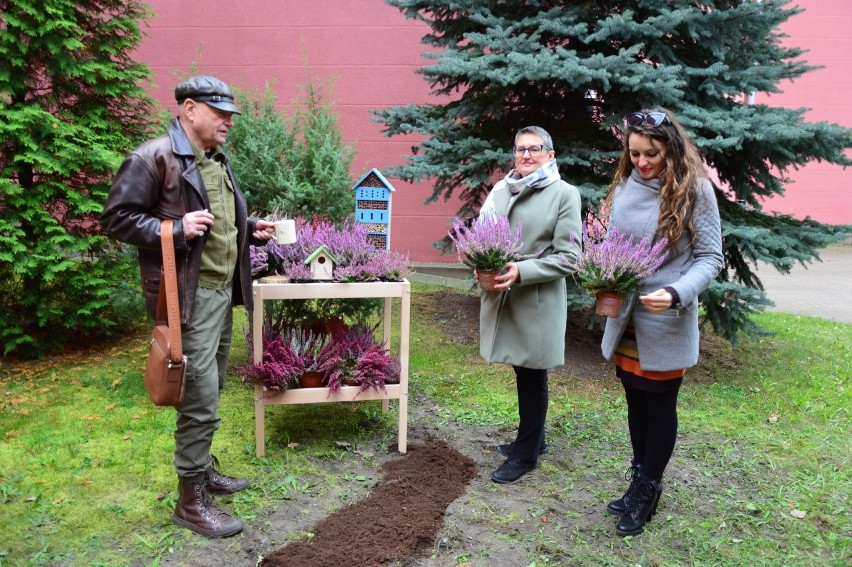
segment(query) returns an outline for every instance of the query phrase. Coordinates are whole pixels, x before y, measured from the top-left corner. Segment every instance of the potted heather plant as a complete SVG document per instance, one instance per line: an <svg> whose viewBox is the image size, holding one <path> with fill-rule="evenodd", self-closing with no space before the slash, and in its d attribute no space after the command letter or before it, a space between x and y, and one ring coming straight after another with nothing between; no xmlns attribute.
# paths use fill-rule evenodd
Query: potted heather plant
<svg viewBox="0 0 852 567"><path fill-rule="evenodd" d="M386 383L398 383L400 378L400 364L398 359L390 355L383 345L376 343L373 329L366 325L359 324L333 336L329 357L325 359L327 380L326 382L330 395L344 385L358 386L359 390L355 397L362 392L370 388L383 389Z"/></svg>
<svg viewBox="0 0 852 567"><path fill-rule="evenodd" d="M507 263L521 258L519 253L523 245L521 241L521 225L512 231L507 215L488 214L475 219L468 228L460 219L455 220L449 237L455 245L460 262L478 271L480 289L488 291L493 290L493 277L500 272Z"/></svg>
<svg viewBox="0 0 852 567"><path fill-rule="evenodd" d="M254 364L250 357L248 362L237 369L245 382L262 384L267 390L283 392L296 383L305 371L303 358L292 348L290 341L280 334L265 334L262 359L258 364Z"/></svg>
<svg viewBox="0 0 852 567"><path fill-rule="evenodd" d="M280 276L283 281L302 282L312 281L309 267L303 261L322 245L335 257L334 281L345 282L400 281L410 273L410 264L407 256L399 253L376 248L368 239L367 227L350 219L338 226L324 220L307 221L301 218L296 218L297 241L291 244L282 245L272 238L262 246L250 246L251 274L262 281L272 276ZM279 220L279 216L273 216L271 220Z"/></svg>
<svg viewBox="0 0 852 567"><path fill-rule="evenodd" d="M315 333L308 329L302 328L291 328L284 336L284 340L289 343L290 348L301 359L303 371L298 378L299 386L304 388L321 387L325 376L324 358L330 339L329 335Z"/></svg>
<svg viewBox="0 0 852 567"><path fill-rule="evenodd" d="M583 237L583 252L572 266L575 270L574 277L583 288L595 295L597 305L596 314L614 318L619 315L625 296L635 292L642 281L654 275L667 257L668 240L663 238L652 245L646 237L637 243L633 235L629 235L619 232L615 226L604 236L599 235L588 226Z"/></svg>
<svg viewBox="0 0 852 567"><path fill-rule="evenodd" d="M297 242L281 246L272 238L262 246L250 246L251 274L262 282L279 283L287 282L302 283L312 281L309 267L303 261L320 246L325 246L336 259L333 276L335 282L347 283L389 281L402 281L411 271L408 257L399 253L376 248L368 239L367 227L350 219L337 226L323 219L308 220L296 217ZM368 320L379 312L383 304L382 299L368 298L326 298L318 299L275 301L270 304L272 312L287 319L293 325L311 325L337 318L357 322ZM274 213L272 220L280 218L279 213Z"/></svg>
<svg viewBox="0 0 852 567"><path fill-rule="evenodd" d="M259 383L271 391L285 391L291 387L321 387L327 368L324 362L332 339L328 333L315 331L307 327L293 325L279 314L264 331L263 336L264 347L261 360L255 366L250 349L248 362L237 369L244 382ZM246 331L247 344L253 344L250 332Z"/></svg>

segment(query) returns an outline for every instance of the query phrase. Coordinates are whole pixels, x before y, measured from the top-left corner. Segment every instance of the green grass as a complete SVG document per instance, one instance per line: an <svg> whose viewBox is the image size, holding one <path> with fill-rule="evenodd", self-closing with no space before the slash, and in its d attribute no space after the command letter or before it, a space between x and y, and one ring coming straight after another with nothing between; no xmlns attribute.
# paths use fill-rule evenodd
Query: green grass
<svg viewBox="0 0 852 567"><path fill-rule="evenodd" d="M677 495L655 520L655 527L638 538L616 538L606 526L576 524L581 514L572 509L571 490L582 490L601 501L608 496L600 481L622 473L627 452L623 395L614 380L593 382L563 376L552 380L548 433L551 442L576 452L578 461L563 466L549 460L542 464L541 502L529 502L527 508L500 515L487 500L470 501L477 522L530 549L530 565L846 565L850 563L852 468L849 463L852 356L852 325L771 312L756 318L772 334L745 342L736 350L723 343L713 343L713 357L685 380L680 403L680 436L672 467L681 474L667 483ZM151 406L141 382L146 336L140 335L104 347L98 356L78 354L44 362L0 365L0 565L147 565L196 545L197 537L170 524L176 485L172 464L174 411ZM254 457L253 390L239 384L235 374L225 391L220 408L223 421L213 449L230 473L255 478L254 489L226 500L238 515L250 521L298 496L363 495L365 478L349 464L352 453L370 464L372 448L393 445L397 433L396 403L383 415L378 402L270 407L266 412L267 455ZM476 345L457 345L428 317L420 316L434 287L414 285L410 369L410 404L424 399L435 405L434 425L462 423L511 431L516 423L514 379L510 368L482 363ZM454 555L458 564L483 565L499 551L471 548ZM528 532L555 501L567 508L549 524ZM243 319L237 318L233 365L244 360ZM326 506L328 513L340 504L337 500ZM790 514L805 511L803 519Z"/></svg>

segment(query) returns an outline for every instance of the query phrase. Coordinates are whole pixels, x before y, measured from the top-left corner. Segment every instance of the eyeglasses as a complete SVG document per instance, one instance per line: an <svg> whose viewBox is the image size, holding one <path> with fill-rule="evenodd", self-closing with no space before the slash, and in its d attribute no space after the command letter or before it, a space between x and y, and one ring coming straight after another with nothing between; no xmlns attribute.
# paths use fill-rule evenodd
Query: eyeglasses
<svg viewBox="0 0 852 567"><path fill-rule="evenodd" d="M661 112L651 112L646 114L639 112L638 112L627 115L626 121L627 125L631 127L639 127L643 126L656 127L664 123L670 122L665 113Z"/></svg>
<svg viewBox="0 0 852 567"><path fill-rule="evenodd" d="M533 145L528 147L518 146L514 146L513 151L515 155L519 157L523 156L528 151L531 157L537 157L544 151L549 151L553 148L547 146L539 145Z"/></svg>

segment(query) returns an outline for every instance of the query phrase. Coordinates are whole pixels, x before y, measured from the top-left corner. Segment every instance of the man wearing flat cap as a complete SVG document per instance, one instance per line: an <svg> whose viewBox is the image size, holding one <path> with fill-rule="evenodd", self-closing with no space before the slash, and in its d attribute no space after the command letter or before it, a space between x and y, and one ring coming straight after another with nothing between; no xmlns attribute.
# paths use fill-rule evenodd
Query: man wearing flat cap
<svg viewBox="0 0 852 567"><path fill-rule="evenodd" d="M115 178L101 218L103 229L115 238L138 247L143 290L149 314L156 319L162 261L160 227L163 219L173 219L183 350L188 359L184 399L177 409L174 462L178 478L178 499L172 519L177 524L208 537L226 537L240 532L243 522L215 506L209 495L234 493L248 487L249 481L218 473L218 461L211 453L212 439L221 421L217 412L219 398L225 382L232 331L232 306L243 304L250 313L253 306L249 254L249 244L261 244L275 233L271 223L247 216L246 202L221 147L238 111L230 87L212 76L194 76L180 83L174 90L179 112L171 122L166 135L145 142L125 158Z"/></svg>

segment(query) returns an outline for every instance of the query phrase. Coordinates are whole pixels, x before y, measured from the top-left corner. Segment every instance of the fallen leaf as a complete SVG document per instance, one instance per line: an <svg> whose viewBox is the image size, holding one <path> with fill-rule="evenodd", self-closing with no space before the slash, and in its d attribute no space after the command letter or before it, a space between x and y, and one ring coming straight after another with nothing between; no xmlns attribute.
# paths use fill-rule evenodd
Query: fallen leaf
<svg viewBox="0 0 852 567"><path fill-rule="evenodd" d="M115 408L116 406L117 405L113 403L108 405L103 409L107 410L111 410Z"/></svg>
<svg viewBox="0 0 852 567"><path fill-rule="evenodd" d="M300 446L300 444L296 442L289 442L286 447L289 448L295 448L299 446Z"/></svg>
<svg viewBox="0 0 852 567"><path fill-rule="evenodd" d="M81 417L81 420L90 421L92 421L100 419L100 415L87 415Z"/></svg>
<svg viewBox="0 0 852 567"><path fill-rule="evenodd" d="M807 512L802 510L794 509L790 511L790 515L796 518L801 519L805 518L807 514Z"/></svg>
<svg viewBox="0 0 852 567"><path fill-rule="evenodd" d="M34 502L36 501L36 497L32 496L31 496L24 499L25 502Z"/></svg>
<svg viewBox="0 0 852 567"><path fill-rule="evenodd" d="M770 423L776 423L779 421L780 417L776 414L770 414L767 420Z"/></svg>
<svg viewBox="0 0 852 567"><path fill-rule="evenodd" d="M63 497L60 497L54 500L53 503L55 505L62 503L65 499L64 495Z"/></svg>
<svg viewBox="0 0 852 567"><path fill-rule="evenodd" d="M117 378L111 383L112 387L115 387L121 384L122 380L121 378Z"/></svg>
<svg viewBox="0 0 852 567"><path fill-rule="evenodd" d="M168 490L158 494L156 498L159 501L161 501L167 497L169 493L169 491Z"/></svg>
<svg viewBox="0 0 852 567"><path fill-rule="evenodd" d="M132 435L131 435L127 434L129 435L125 435L121 438L124 440L128 440L132 439Z"/></svg>

